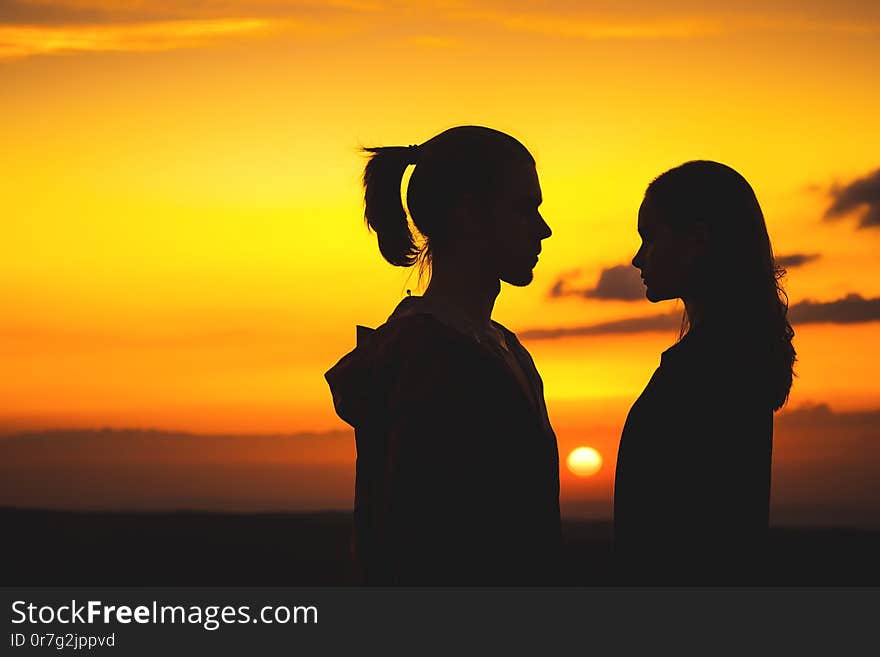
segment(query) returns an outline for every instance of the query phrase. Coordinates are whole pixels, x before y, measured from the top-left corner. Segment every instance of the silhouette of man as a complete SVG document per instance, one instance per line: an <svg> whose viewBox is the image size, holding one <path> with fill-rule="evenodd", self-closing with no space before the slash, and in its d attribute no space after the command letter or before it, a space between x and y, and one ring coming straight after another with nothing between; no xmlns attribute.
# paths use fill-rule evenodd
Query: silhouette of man
<svg viewBox="0 0 880 657"><path fill-rule="evenodd" d="M544 404L542 383L531 357L512 332L490 318L502 280L519 287L530 283L542 241L552 233L538 211L542 196L533 158L518 140L487 128L464 126L446 131L418 147L375 148L365 174L366 218L378 235L380 249L389 262L407 267L420 258L431 265L431 280L423 296L406 296L383 325L374 330L359 326L357 346L326 373L338 415L354 427L358 453L354 518L354 549L364 581L370 584L544 584L557 582L560 535L557 444ZM399 190L402 173L408 164L416 164L406 196L414 225L424 238L424 247L417 247L403 211Z"/></svg>

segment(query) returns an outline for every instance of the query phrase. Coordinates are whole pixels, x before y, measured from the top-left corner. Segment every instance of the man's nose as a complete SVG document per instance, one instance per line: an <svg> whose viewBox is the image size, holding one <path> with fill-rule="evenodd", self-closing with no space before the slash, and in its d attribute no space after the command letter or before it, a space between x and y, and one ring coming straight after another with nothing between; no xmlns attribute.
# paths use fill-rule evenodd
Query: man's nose
<svg viewBox="0 0 880 657"><path fill-rule="evenodd" d="M552 235L552 231L543 216L540 217L539 239L544 240Z"/></svg>

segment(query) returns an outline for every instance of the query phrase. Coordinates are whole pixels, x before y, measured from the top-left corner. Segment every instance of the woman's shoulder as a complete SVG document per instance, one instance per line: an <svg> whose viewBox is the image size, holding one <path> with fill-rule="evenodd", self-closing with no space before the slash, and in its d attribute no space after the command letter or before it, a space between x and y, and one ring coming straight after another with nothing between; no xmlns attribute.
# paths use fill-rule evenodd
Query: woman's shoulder
<svg viewBox="0 0 880 657"><path fill-rule="evenodd" d="M724 339L723 335L707 332L690 331L682 337L675 344L664 351L661 356L661 366L670 369L692 370L705 376L714 372L720 375L734 373L740 369L741 363L736 357L734 351Z"/></svg>
<svg viewBox="0 0 880 657"><path fill-rule="evenodd" d="M761 394L758 375L753 363L739 354L723 336L697 332L687 334L678 342L663 353L658 371L664 380L674 382L680 393L710 409L718 412L722 409L738 408L744 411L748 409L763 411L766 403Z"/></svg>

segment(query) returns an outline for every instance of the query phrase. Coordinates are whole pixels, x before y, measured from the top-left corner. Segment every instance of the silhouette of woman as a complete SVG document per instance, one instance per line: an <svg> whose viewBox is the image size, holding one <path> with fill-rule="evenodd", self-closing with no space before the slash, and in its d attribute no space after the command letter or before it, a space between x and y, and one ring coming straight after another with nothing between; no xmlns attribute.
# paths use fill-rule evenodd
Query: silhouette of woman
<svg viewBox="0 0 880 657"><path fill-rule="evenodd" d="M357 346L325 374L338 415L355 428L357 451L353 545L355 560L366 584L543 584L556 582L560 534L557 442L545 409L542 383L531 358L512 332L490 318L501 280L520 287L530 284L543 240L552 233L537 209L542 200L534 159L520 142L501 132L479 126L460 126L441 133L419 146L373 148L364 174L366 222L377 234L380 253L394 266L418 265L432 273L424 296L405 296L384 324L375 330L358 326ZM409 164L415 165L407 190L407 204L418 236L411 232L399 193L403 174Z"/></svg>
<svg viewBox="0 0 880 657"><path fill-rule="evenodd" d="M690 161L661 175L649 185L639 211L637 228L643 242L631 263L640 270L650 302L681 298L685 307L680 341L662 354L660 365L629 413L620 442L614 492L615 554L619 582L630 584L753 584L763 581L769 513L773 413L785 403L791 386L795 356L793 331L787 319L788 300L780 282L785 270L776 266L761 208L749 183L730 167L711 161Z"/></svg>

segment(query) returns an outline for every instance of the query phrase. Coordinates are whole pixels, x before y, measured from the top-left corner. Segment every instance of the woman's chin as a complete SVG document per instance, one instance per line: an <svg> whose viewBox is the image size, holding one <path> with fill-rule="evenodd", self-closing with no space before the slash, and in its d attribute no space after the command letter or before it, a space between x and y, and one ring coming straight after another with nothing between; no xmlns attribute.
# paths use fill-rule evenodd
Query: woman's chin
<svg viewBox="0 0 880 657"><path fill-rule="evenodd" d="M666 295L661 292L647 288L645 294L647 300L652 303L655 303L673 298L670 295Z"/></svg>

